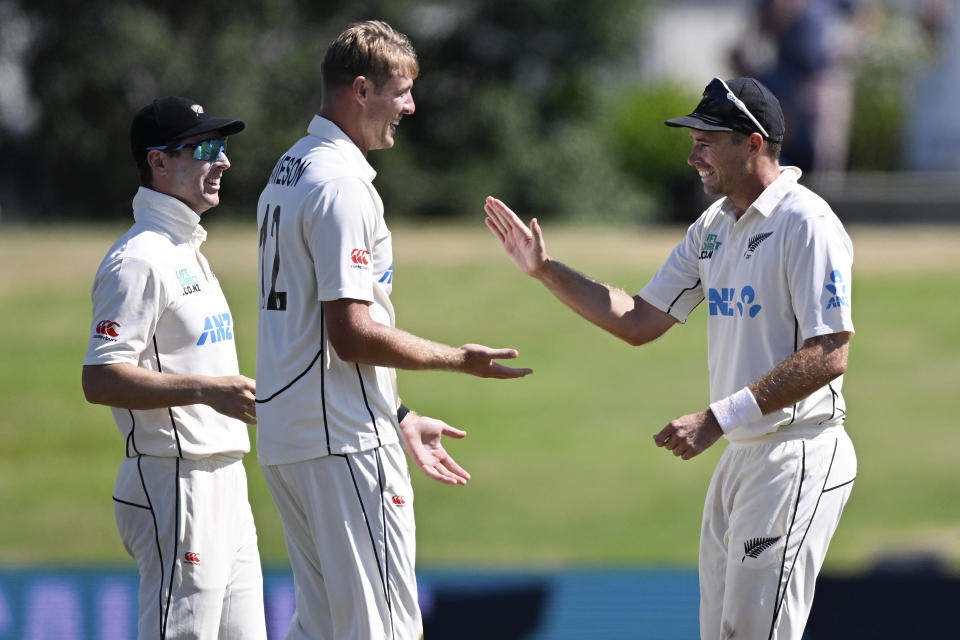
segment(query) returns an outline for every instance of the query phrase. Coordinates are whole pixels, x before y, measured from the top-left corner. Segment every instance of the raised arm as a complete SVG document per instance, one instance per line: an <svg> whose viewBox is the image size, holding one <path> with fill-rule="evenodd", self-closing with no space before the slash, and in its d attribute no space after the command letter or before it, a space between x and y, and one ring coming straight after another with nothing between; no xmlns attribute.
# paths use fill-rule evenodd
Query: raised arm
<svg viewBox="0 0 960 640"><path fill-rule="evenodd" d="M504 202L489 196L485 204L486 218L485 223L500 242L506 253L523 272L541 282L561 301L587 320L632 345L640 345L656 339L676 323L676 319L653 306L638 296L631 296L622 290L591 279L549 256L546 250L542 232L536 219L532 219L528 228Z"/></svg>
<svg viewBox="0 0 960 640"><path fill-rule="evenodd" d="M127 363L104 365L84 365L82 372L82 385L87 402L126 409L145 410L197 404L206 404L220 413L250 424L256 424L255 394L256 382L245 376L226 376L184 375L155 372Z"/></svg>

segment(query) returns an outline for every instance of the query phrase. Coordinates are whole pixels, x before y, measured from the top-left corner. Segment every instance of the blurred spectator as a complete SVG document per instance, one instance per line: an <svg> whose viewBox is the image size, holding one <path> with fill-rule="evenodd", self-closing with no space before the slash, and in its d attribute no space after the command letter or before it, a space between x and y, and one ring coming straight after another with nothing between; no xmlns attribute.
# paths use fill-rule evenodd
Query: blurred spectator
<svg viewBox="0 0 960 640"><path fill-rule="evenodd" d="M923 171L960 171L960 128L954 116L960 97L960 11L955 6L954 0L922 0L917 12L918 32L915 60L919 63L905 74L910 103L905 110L904 142L902 149L907 169Z"/></svg>
<svg viewBox="0 0 960 640"><path fill-rule="evenodd" d="M756 77L780 98L786 121L786 134L782 149L782 162L800 167L803 171L836 172L845 170L853 99L853 84L846 64L854 48L853 18L860 0L759 0L755 22L731 53L731 62L736 74Z"/></svg>
<svg viewBox="0 0 960 640"><path fill-rule="evenodd" d="M857 15L857 55L852 63L855 79L855 114L852 122L847 166L849 170L866 171L927 170L942 171L958 167L955 150L960 140L960 127L951 126L958 97L957 82L960 77L955 37L960 25L951 21L952 0L903 0L865 3Z"/></svg>

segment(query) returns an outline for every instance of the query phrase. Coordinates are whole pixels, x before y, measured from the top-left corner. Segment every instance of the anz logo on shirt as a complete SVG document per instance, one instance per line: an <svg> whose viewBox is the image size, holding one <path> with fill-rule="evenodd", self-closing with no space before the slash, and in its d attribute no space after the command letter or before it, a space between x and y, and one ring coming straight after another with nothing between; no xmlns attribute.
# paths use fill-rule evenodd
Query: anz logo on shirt
<svg viewBox="0 0 960 640"><path fill-rule="evenodd" d="M838 270L833 270L830 274L831 283L825 285L825 289L830 295L825 309L846 307L850 308L850 300L847 294L847 288L843 281L842 273Z"/></svg>
<svg viewBox="0 0 960 640"><path fill-rule="evenodd" d="M738 293L736 288L708 288L709 316L721 316L740 317L747 316L754 319L763 307L756 303L756 292L752 286L747 285L741 288Z"/></svg>
<svg viewBox="0 0 960 640"><path fill-rule="evenodd" d="M230 313L213 314L205 318L204 323L203 331L196 344L198 347L208 343L212 344L222 341L228 340L232 341L234 338L232 330L232 319Z"/></svg>

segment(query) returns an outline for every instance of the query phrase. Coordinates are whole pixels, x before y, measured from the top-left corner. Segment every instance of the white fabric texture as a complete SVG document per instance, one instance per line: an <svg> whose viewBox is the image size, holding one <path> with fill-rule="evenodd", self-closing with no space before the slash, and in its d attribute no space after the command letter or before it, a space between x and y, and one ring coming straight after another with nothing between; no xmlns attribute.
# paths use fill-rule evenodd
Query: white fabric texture
<svg viewBox="0 0 960 640"><path fill-rule="evenodd" d="M745 387L731 395L710 404L710 408L724 433L728 432L734 429L744 427L751 423L762 419L762 413L749 387Z"/></svg>
<svg viewBox="0 0 960 640"><path fill-rule="evenodd" d="M199 224L199 216L176 198L141 187L133 201L135 223L108 251L97 272L92 290L93 322L84 365L130 364L163 373L223 376L239 374L235 345L233 317L218 281L198 248L207 234ZM238 458L251 449L246 424L200 404L150 410L111 409L118 428L127 441L126 455L176 456L197 459L216 454L227 454Z"/></svg>
<svg viewBox="0 0 960 640"><path fill-rule="evenodd" d="M812 603L816 578L852 488L857 464L853 446L842 426L834 426L810 438L730 443L716 467L705 501L700 547L700 620L702 640L719 640L727 638L770 638L776 640L801 640Z"/></svg>
<svg viewBox="0 0 960 640"><path fill-rule="evenodd" d="M258 203L258 222L260 230L260 304L257 369L258 393L258 454L261 465L297 462L325 455L363 451L397 441L396 410L399 403L394 369L342 362L328 340L321 302L347 298L369 302L372 320L395 327L391 298L393 270L391 235L383 217L383 205L372 183L375 173L354 143L333 123L317 115L311 123L307 134L281 157Z"/></svg>
<svg viewBox="0 0 960 640"><path fill-rule="evenodd" d="M706 299L708 319L708 355L711 403L726 397L760 378L801 347L807 338L838 332L852 332L851 295L852 244L837 217L820 197L796 182L801 172L787 166L738 221L725 197L718 200L690 226L685 237L639 295L654 306L683 322L694 308ZM841 376L795 405L769 414L746 429L735 429L724 435L731 441L752 439L789 425L794 434L804 430L814 433L828 425L842 424L845 413Z"/></svg>
<svg viewBox="0 0 960 640"><path fill-rule="evenodd" d="M124 546L137 563L140 572L138 637L142 640L164 637L182 639L230 638L234 640L266 640L261 570L254 521L247 497L246 475L241 461L225 457L215 457L199 460L140 456L126 459L120 468L114 492L115 517Z"/></svg>
<svg viewBox="0 0 960 640"><path fill-rule="evenodd" d="M328 640L418 640L422 634L422 622L418 605L415 570L415 528L413 512L414 500L404 453L400 444L390 444L373 450L352 454L326 456L302 462L263 467L264 475L282 519L295 582L296 611L287 635L288 640L305 640L319 637Z"/></svg>

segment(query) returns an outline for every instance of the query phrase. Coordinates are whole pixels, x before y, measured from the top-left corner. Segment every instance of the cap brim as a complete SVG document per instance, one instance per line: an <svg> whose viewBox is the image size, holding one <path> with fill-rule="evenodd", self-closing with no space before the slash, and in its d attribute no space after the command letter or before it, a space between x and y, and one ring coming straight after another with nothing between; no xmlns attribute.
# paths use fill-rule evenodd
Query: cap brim
<svg viewBox="0 0 960 640"><path fill-rule="evenodd" d="M665 125L673 127L684 127L698 130L715 131L735 131L731 127L709 123L693 114L676 118L665 121Z"/></svg>
<svg viewBox="0 0 960 640"><path fill-rule="evenodd" d="M218 118L208 118L199 123L195 126L179 135L177 139L180 140L197 135L214 131L217 131L226 136L232 135L240 132L246 127L243 121Z"/></svg>

